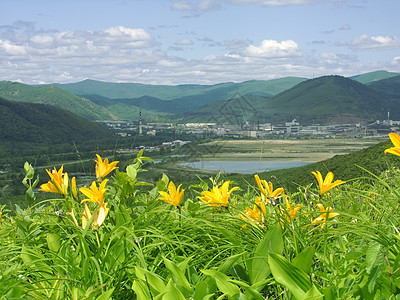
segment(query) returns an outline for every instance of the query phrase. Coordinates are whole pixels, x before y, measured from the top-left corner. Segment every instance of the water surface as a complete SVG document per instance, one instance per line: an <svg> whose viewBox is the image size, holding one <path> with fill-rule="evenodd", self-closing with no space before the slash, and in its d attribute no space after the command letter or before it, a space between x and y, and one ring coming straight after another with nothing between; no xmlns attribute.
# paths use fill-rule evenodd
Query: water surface
<svg viewBox="0 0 400 300"><path fill-rule="evenodd" d="M186 166L197 169L205 170L218 171L229 173L237 173L250 174L276 170L303 166L309 164L308 162L294 161L199 161L195 162L191 162L181 163L178 165Z"/></svg>

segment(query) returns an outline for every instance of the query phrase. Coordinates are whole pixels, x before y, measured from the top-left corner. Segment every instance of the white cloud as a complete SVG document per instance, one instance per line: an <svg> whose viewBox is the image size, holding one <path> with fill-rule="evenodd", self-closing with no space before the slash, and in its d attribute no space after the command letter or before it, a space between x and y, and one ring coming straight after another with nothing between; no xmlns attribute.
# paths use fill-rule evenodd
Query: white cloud
<svg viewBox="0 0 400 300"><path fill-rule="evenodd" d="M83 30L59 32L49 31L23 30L0 27L0 80L20 81L29 84L63 82L75 82L89 78L97 80L120 82L137 82L151 84L178 84L187 83L210 84L229 81L237 82L254 79L269 79L292 76L310 77L336 73L353 74L379 69L397 69L400 64L400 57L366 66L359 62L356 55L340 54L331 52L307 54L294 40L279 41L267 39L256 45L250 40L238 39L219 41L208 38L198 39L194 42L205 49L204 57L190 58L179 57L179 51L171 51L173 47L183 51L192 48L193 41L185 38L177 41L171 48L162 47L145 29L117 26L97 31ZM191 53L185 52L182 56L187 57ZM226 53L220 52L224 48Z"/></svg>
<svg viewBox="0 0 400 300"><path fill-rule="evenodd" d="M260 46L251 45L247 47L244 53L246 56L255 57L273 58L276 57L286 57L297 56L302 55L298 48L298 46L296 42L292 40L288 40L280 42L273 40L263 40Z"/></svg>
<svg viewBox="0 0 400 300"><path fill-rule="evenodd" d="M391 65L395 65L399 66L400 64L400 56L397 56L393 58L391 62Z"/></svg>
<svg viewBox="0 0 400 300"><path fill-rule="evenodd" d="M178 45L193 45L193 41L189 39L182 39L177 41L173 44Z"/></svg>
<svg viewBox="0 0 400 300"><path fill-rule="evenodd" d="M383 49L400 48L400 41L398 37L394 36L369 36L366 34L364 34L359 37L355 39L351 42L350 47L356 50L378 50Z"/></svg>
<svg viewBox="0 0 400 300"><path fill-rule="evenodd" d="M188 3L185 1L174 1L173 6L172 4L172 9L174 10L181 11L185 11L192 10L192 6Z"/></svg>

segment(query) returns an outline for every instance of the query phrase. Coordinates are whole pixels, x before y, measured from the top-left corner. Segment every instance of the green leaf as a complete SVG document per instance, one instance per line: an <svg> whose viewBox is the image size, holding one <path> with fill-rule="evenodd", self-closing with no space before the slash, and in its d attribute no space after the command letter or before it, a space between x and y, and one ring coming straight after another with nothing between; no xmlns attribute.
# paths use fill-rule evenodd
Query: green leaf
<svg viewBox="0 0 400 300"><path fill-rule="evenodd" d="M184 296L175 285L172 280L170 280L167 285L166 289L167 289L166 293L163 295L162 299L165 300L186 300L186 298Z"/></svg>
<svg viewBox="0 0 400 300"><path fill-rule="evenodd" d="M126 169L126 172L129 177L133 179L136 179L137 175L137 170L134 165L128 165Z"/></svg>
<svg viewBox="0 0 400 300"><path fill-rule="evenodd" d="M47 243L49 250L50 250L57 253L59 250L61 246L60 237L58 234L50 233L48 233L46 237Z"/></svg>
<svg viewBox="0 0 400 300"><path fill-rule="evenodd" d="M316 285L312 285L312 288L309 290L308 290L303 299L306 300L322 300L324 296L320 293L320 291L314 286Z"/></svg>
<svg viewBox="0 0 400 300"><path fill-rule="evenodd" d="M193 296L193 300L205 300L211 298L214 294L215 293L209 294L208 293L208 287L207 283L203 281L200 281L196 284L195 289Z"/></svg>
<svg viewBox="0 0 400 300"><path fill-rule="evenodd" d="M287 259L280 255L274 253L270 253L268 260L272 274L276 281L288 288L292 293L296 299L304 299L305 294L311 287L310 278L305 272L291 264Z"/></svg>
<svg viewBox="0 0 400 300"><path fill-rule="evenodd" d="M113 288L112 288L109 290L105 292L100 296L95 300L108 300L113 298L111 296L115 288L114 286Z"/></svg>
<svg viewBox="0 0 400 300"><path fill-rule="evenodd" d="M267 231L265 237L260 241L255 250L247 265L249 271L249 275L251 284L254 284L258 282L266 279L270 274L270 268L268 262L268 256L269 252L274 253L282 253L283 249L283 240L281 224L277 222L274 227Z"/></svg>
<svg viewBox="0 0 400 300"><path fill-rule="evenodd" d="M192 290L191 289L191 287L187 279L186 278L184 273L176 264L164 257L164 261L165 265L169 272L170 272L175 284L181 285L182 286L188 291Z"/></svg>
<svg viewBox="0 0 400 300"><path fill-rule="evenodd" d="M367 250L366 253L366 270L368 274L370 274L372 269L374 266L377 260L378 256L380 252L380 244L376 243L377 244L370 245Z"/></svg>
<svg viewBox="0 0 400 300"><path fill-rule="evenodd" d="M315 251L314 247L307 247L292 260L292 264L298 268L304 271L305 273L310 274L311 268L313 261L314 251Z"/></svg>
<svg viewBox="0 0 400 300"><path fill-rule="evenodd" d="M27 162L25 162L24 167L24 169L26 173L25 177L28 179L33 179L34 175L34 170L32 166L32 165Z"/></svg>
<svg viewBox="0 0 400 300"><path fill-rule="evenodd" d="M220 272L225 273L232 268L237 261L241 258L244 253L240 253L229 257L219 266L217 270Z"/></svg>
<svg viewBox="0 0 400 300"><path fill-rule="evenodd" d="M167 175L163 174L161 179L158 180L156 184L157 187L159 191L163 191L168 185L169 181L169 179Z"/></svg>
<svg viewBox="0 0 400 300"><path fill-rule="evenodd" d="M148 271L139 267L135 267L135 273L138 278L139 279L144 282L149 284L151 288L152 288L159 293L163 292L165 289L165 285L163 281L155 274Z"/></svg>
<svg viewBox="0 0 400 300"><path fill-rule="evenodd" d="M218 288L222 293L226 294L231 297L241 292L237 285L234 284L230 282L231 280L228 276L218 271L214 270L201 270L202 273L211 277L215 280Z"/></svg>
<svg viewBox="0 0 400 300"><path fill-rule="evenodd" d="M137 299L138 300L146 300L151 299L150 293L146 283L141 281L135 280L132 285L132 288L135 293L136 293Z"/></svg>

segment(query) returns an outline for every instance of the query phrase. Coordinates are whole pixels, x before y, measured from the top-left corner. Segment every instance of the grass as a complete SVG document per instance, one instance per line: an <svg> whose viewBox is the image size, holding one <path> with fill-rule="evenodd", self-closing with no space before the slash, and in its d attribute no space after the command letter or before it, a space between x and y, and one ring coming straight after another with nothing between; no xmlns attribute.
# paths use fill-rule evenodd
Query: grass
<svg viewBox="0 0 400 300"><path fill-rule="evenodd" d="M215 189L230 179L218 175L208 180L200 180L185 189L184 197L178 201L177 207L159 200L159 191L166 191L174 198L173 192L167 189L170 179L164 175L153 186L142 183L143 163L148 160L141 152L131 164L104 175L108 180L102 202L97 193L88 197L95 202L86 202L92 216L85 214L88 225L82 227L82 214L86 206L80 202L86 197L79 192L75 196L70 181L67 190L51 199L40 201L35 193L27 195L31 202L27 209L18 209L13 216L7 206L1 205L2 217L0 224L1 245L0 258L0 294L3 299L128 299L332 299L395 299L400 293L400 269L399 206L400 170L394 166L379 174L368 173L368 179L354 179L330 189L321 196L317 185L300 186L294 191L281 190L274 183L273 190L267 190L268 180L261 189L253 178L246 184L229 183L229 188L240 186L225 199L225 193L219 194ZM27 189L35 188L33 169L25 167ZM218 205L214 207L203 202L198 198L207 195L210 191ZM107 203L108 213L100 222L98 216L103 203ZM66 185L68 181L53 179L53 183ZM71 216L72 210L76 218L76 224ZM260 175L262 183L266 176Z"/></svg>

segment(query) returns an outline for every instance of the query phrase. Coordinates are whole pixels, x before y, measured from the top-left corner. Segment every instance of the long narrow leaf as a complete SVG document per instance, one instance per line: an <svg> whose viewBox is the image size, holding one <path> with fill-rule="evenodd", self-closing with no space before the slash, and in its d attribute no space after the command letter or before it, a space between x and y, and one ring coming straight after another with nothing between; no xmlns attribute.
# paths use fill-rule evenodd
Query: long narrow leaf
<svg viewBox="0 0 400 300"><path fill-rule="evenodd" d="M270 253L269 257L268 259L272 274L276 281L288 288L292 293L296 299L303 299L308 290L311 288L310 278L305 272L291 264L287 259L282 256L278 254Z"/></svg>

